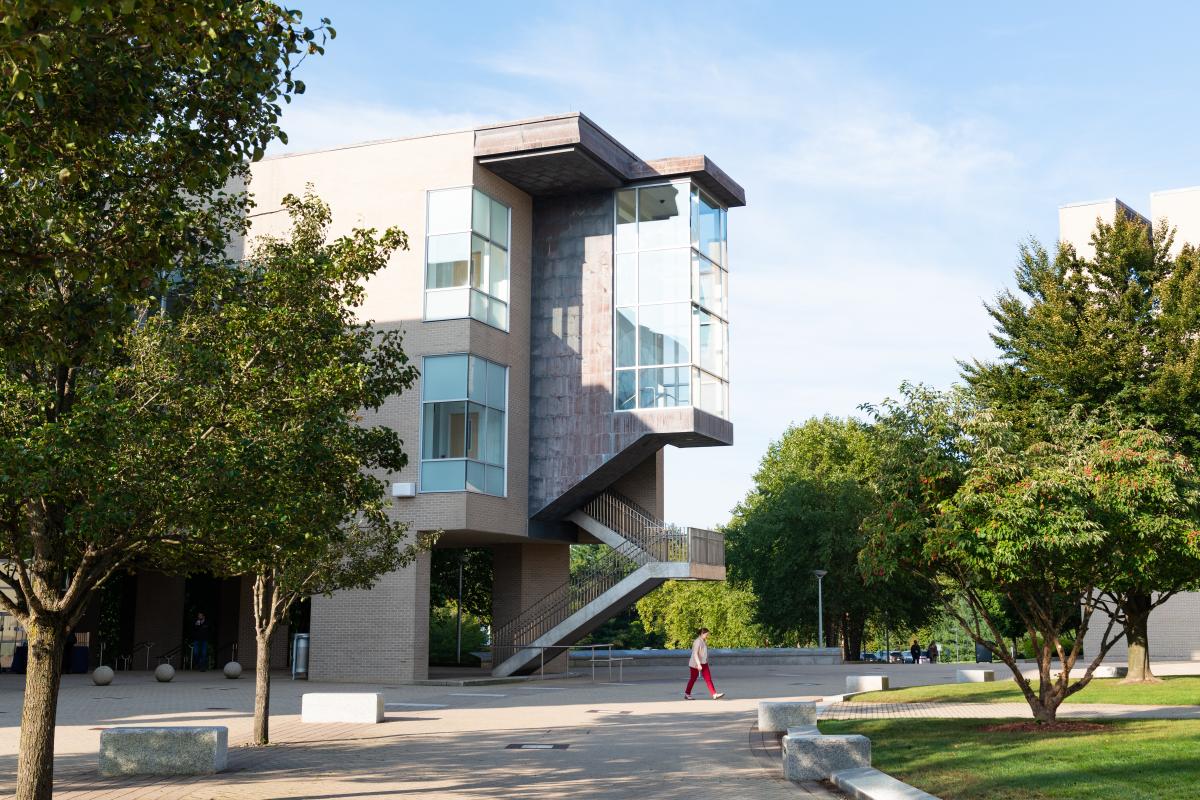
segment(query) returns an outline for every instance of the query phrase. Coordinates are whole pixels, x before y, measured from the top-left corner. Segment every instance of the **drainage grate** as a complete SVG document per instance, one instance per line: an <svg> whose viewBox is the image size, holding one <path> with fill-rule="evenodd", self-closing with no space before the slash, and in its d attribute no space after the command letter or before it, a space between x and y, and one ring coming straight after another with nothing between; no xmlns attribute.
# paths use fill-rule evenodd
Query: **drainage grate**
<svg viewBox="0 0 1200 800"><path fill-rule="evenodd" d="M569 744L554 744L532 743L511 743L506 745L505 749L525 750L564 750L568 748Z"/></svg>
<svg viewBox="0 0 1200 800"><path fill-rule="evenodd" d="M221 711L228 710L233 710L229 707L208 707L205 709L211 711L215 711L219 710Z"/></svg>

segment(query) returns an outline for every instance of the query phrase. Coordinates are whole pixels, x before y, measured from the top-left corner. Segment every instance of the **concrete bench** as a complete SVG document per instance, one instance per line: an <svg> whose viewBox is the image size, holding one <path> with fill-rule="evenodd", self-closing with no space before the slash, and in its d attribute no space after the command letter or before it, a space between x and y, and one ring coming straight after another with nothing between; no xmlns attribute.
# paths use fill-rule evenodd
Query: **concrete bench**
<svg viewBox="0 0 1200 800"><path fill-rule="evenodd" d="M816 703L811 701L778 702L772 701L760 701L758 705L758 728L759 732L776 733L786 733L791 727L810 727L816 725Z"/></svg>
<svg viewBox="0 0 1200 800"><path fill-rule="evenodd" d="M1093 673L1093 678L1118 678L1125 679L1128 675L1128 667L1124 666L1105 666L1103 665L1096 668Z"/></svg>
<svg viewBox="0 0 1200 800"><path fill-rule="evenodd" d="M863 735L804 735L794 736L789 734L782 739L783 749L782 755L784 778L795 781L827 780L837 772L871 766L871 741Z"/></svg>
<svg viewBox="0 0 1200 800"><path fill-rule="evenodd" d="M220 726L205 727L116 727L103 730L100 737L99 766L100 774L106 777L140 775L204 775L218 773L225 769L227 762L228 728Z"/></svg>
<svg viewBox="0 0 1200 800"><path fill-rule="evenodd" d="M956 671L956 682L961 683L970 683L995 682L995 674L993 670L979 669L961 669Z"/></svg>
<svg viewBox="0 0 1200 800"><path fill-rule="evenodd" d="M374 724L384 721L385 705L382 693L306 693L302 695L301 723L351 723Z"/></svg>
<svg viewBox="0 0 1200 800"><path fill-rule="evenodd" d="M832 774L831 782L850 797L862 800L939 800L936 797L902 782L891 776L870 767L855 768Z"/></svg>
<svg viewBox="0 0 1200 800"><path fill-rule="evenodd" d="M858 676L846 676L846 689L847 693L874 691L883 691L889 689L889 678L885 675L858 675Z"/></svg>

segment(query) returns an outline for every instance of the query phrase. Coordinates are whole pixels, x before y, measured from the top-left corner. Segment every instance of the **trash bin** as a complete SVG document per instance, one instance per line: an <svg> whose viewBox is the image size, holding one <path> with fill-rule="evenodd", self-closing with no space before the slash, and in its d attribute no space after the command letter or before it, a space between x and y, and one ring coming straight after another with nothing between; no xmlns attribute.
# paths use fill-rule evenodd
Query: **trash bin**
<svg viewBox="0 0 1200 800"><path fill-rule="evenodd" d="M976 643L975 648L975 659L976 663L992 663L994 659L992 651L982 644Z"/></svg>
<svg viewBox="0 0 1200 800"><path fill-rule="evenodd" d="M303 633L293 635L292 656L292 679L299 677L307 679L308 675L309 645L309 634Z"/></svg>

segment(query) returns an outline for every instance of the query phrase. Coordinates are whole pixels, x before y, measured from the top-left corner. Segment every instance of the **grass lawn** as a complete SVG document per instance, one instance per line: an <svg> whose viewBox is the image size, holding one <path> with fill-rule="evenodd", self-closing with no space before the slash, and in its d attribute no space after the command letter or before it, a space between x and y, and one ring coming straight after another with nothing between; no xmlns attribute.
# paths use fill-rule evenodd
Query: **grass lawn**
<svg viewBox="0 0 1200 800"><path fill-rule="evenodd" d="M1084 689L1067 699L1065 703L1110 703L1140 705L1200 705L1200 676L1165 677L1161 683L1138 685L1122 685L1119 679L1094 679ZM989 683L936 685L905 688L861 694L850 698L850 702L973 702L978 703L1025 702L1022 694L1012 679ZM1037 683L1033 684L1036 692Z"/></svg>
<svg viewBox="0 0 1200 800"><path fill-rule="evenodd" d="M1042 734L983 732L983 727L1001 720L890 719L819 722L819 729L826 734L860 733L871 738L874 767L946 800L1200 800L1200 762L1195 758L1200 745L1200 720L1145 720L1105 722L1103 732Z"/></svg>

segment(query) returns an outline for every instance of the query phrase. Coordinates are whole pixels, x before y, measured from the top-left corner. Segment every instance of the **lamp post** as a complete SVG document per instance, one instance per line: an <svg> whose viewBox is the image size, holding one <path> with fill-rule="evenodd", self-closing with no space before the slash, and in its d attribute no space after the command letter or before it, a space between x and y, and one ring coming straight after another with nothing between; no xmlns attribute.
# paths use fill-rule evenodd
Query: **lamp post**
<svg viewBox="0 0 1200 800"><path fill-rule="evenodd" d="M818 581L818 648L824 648L823 619L823 607L822 580L824 576L828 574L826 570L817 569L813 571Z"/></svg>

